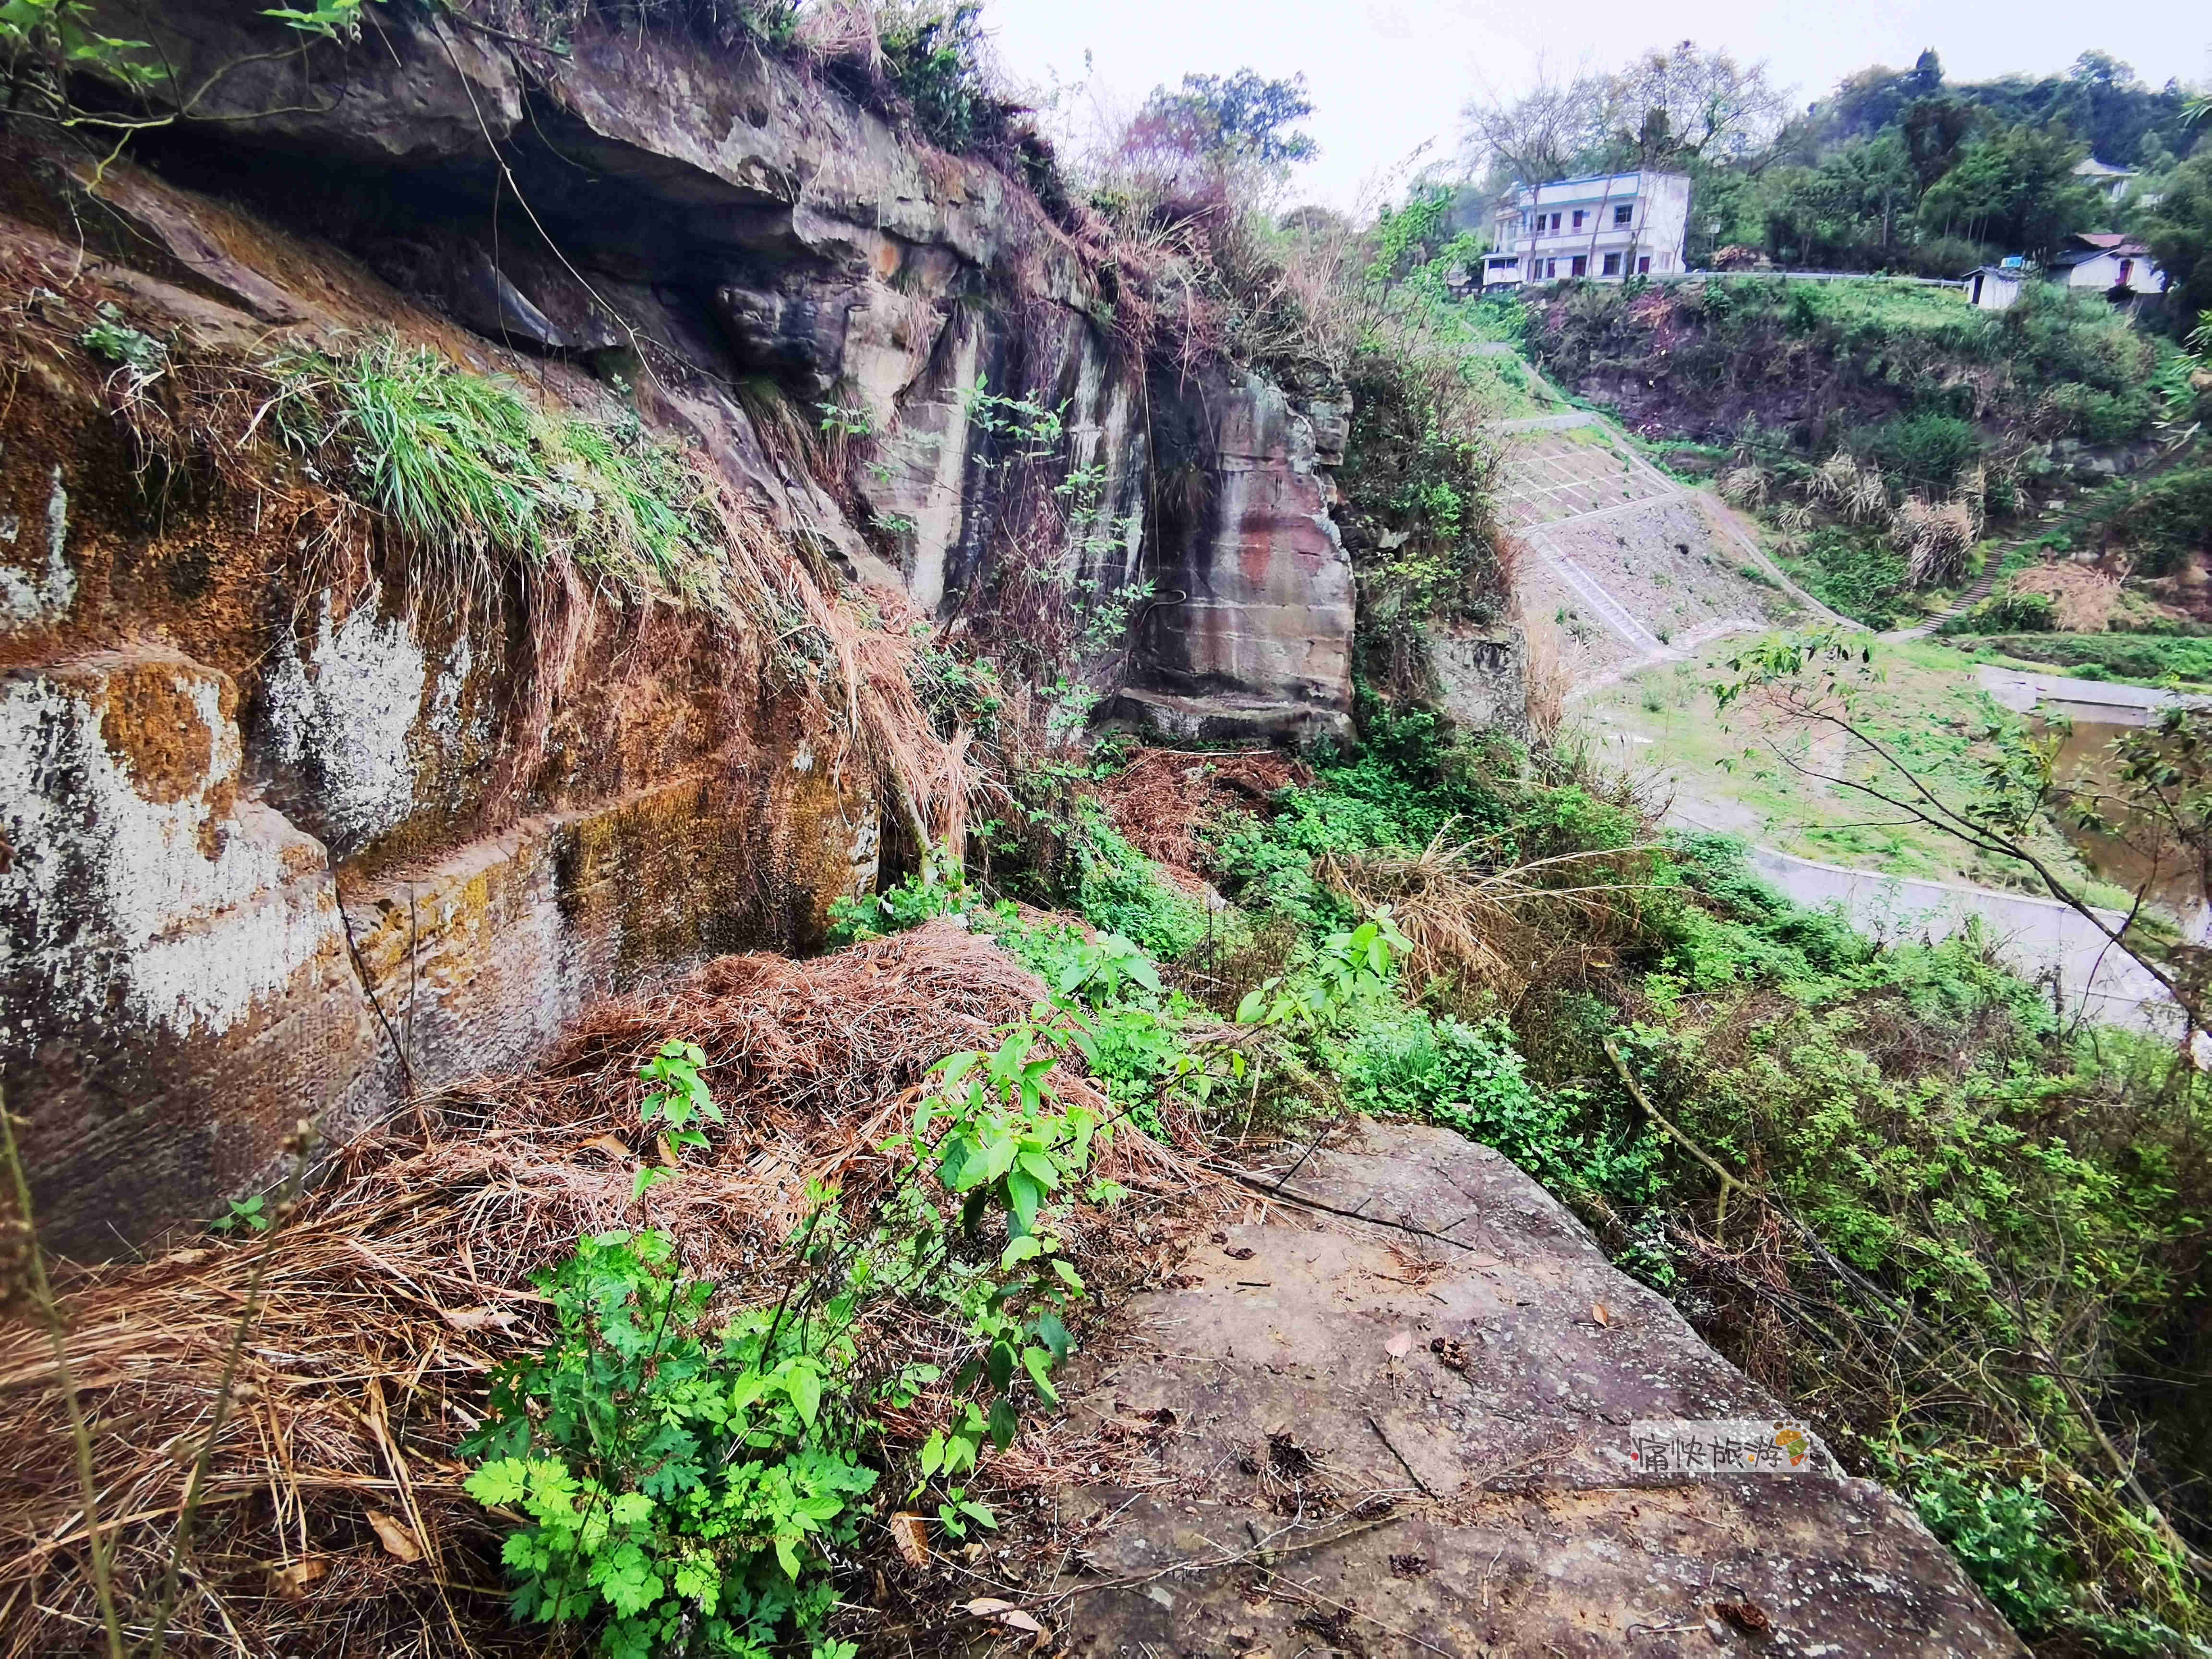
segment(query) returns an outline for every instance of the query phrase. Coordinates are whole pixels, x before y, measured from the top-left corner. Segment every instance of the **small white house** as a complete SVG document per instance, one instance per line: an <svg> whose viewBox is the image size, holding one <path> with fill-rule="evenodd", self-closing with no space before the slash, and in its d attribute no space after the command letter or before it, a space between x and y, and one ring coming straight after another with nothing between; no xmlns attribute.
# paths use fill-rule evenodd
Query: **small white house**
<svg viewBox="0 0 2212 1659"><path fill-rule="evenodd" d="M1966 295L1971 306L1993 311L2008 308L2017 299L2028 273L2022 261L2014 257L1996 266L1984 265L1965 274Z"/></svg>
<svg viewBox="0 0 2212 1659"><path fill-rule="evenodd" d="M2099 191L2108 204L2117 204L2138 176L2136 170L2103 162L2092 156L2077 162L2071 170L2074 176L2085 180Z"/></svg>
<svg viewBox="0 0 2212 1659"><path fill-rule="evenodd" d="M1482 281L1486 289L1573 276L1617 283L1632 276L1680 274L1692 183L1686 174L1640 171L1553 181L1518 187L1499 201L1494 223L1493 252L1482 259Z"/></svg>
<svg viewBox="0 0 2212 1659"><path fill-rule="evenodd" d="M2163 295L2166 285L2166 275L2152 262L2143 244L2123 233L2094 233L2069 237L2062 251L2053 258L2049 270L2051 277L2069 288L2106 293L2123 291L2130 295Z"/></svg>

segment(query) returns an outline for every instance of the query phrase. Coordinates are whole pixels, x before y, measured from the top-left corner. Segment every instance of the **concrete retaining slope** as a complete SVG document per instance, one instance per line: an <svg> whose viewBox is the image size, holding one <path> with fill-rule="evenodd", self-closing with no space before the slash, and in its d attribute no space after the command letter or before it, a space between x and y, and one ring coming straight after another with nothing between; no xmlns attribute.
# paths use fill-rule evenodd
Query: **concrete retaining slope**
<svg viewBox="0 0 2212 1659"><path fill-rule="evenodd" d="M2025 1655L2023 1646L1905 1504L1875 1482L1814 1470L1717 1478L1640 1477L1628 1459L1633 1420L1779 1418L1781 1405L1705 1346L1669 1303L1611 1268L1587 1231L1498 1153L1432 1127L1365 1126L1358 1146L1317 1157L1293 1173L1268 1221L1231 1229L1187 1263L1181 1286L1138 1297L1129 1328L1075 1370L1072 1410L1121 1425L1148 1446L1141 1474L1069 1492L1066 1519L1089 1532L1055 1583L1027 1589L1078 1655L1813 1655L1902 1659Z"/></svg>

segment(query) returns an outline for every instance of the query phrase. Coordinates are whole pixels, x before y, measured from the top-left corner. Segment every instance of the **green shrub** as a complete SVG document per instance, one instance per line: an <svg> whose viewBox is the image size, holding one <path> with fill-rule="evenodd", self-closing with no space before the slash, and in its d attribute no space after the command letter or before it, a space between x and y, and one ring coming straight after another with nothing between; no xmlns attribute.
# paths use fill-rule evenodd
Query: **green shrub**
<svg viewBox="0 0 2212 1659"><path fill-rule="evenodd" d="M1529 1081L1509 1029L1496 1020L1474 1024L1449 1016L1434 1017L1400 1004L1381 1003L1358 1008L1337 1060L1348 1103L1373 1115L1410 1117L1443 1126L1497 1150L1555 1191L1589 1190L1623 1202L1648 1200L1658 1150L1648 1133L1617 1143L1583 1127L1587 1101L1572 1091L1542 1091Z"/></svg>
<svg viewBox="0 0 2212 1659"><path fill-rule="evenodd" d="M2047 594L2008 591L1995 594L1944 625L1943 632L1952 634L2050 633L2056 629L2057 618L2055 601Z"/></svg>
<svg viewBox="0 0 2212 1659"><path fill-rule="evenodd" d="M1018 1395L1057 1404L1053 1376L1073 1346L1061 1312L1086 1291L1058 1235L1061 1206L1082 1184L1114 1124L1085 1099L1061 1099L1051 1078L1089 1051L1114 1002L1092 1021L1057 993L1049 1007L1001 1030L994 1047L940 1060L908 1129L882 1144L894 1174L854 1227L834 1190L809 1185L810 1213L789 1237L784 1295L717 1322L714 1285L678 1276L675 1242L663 1232L588 1235L568 1260L534 1279L556 1327L549 1345L495 1369L484 1421L462 1444L464 1455L483 1460L465 1485L472 1498L519 1522L501 1551L525 1620L590 1629L604 1659L647 1659L674 1652L763 1659L805 1646L816 1659L852 1659L856 1649L824 1629L836 1598L830 1550L857 1540L860 1502L879 1480L860 1452L884 1447L878 1412L913 1407L923 1390L948 1379L938 1364L885 1352L884 1325L930 1322L930 1352L957 1351L945 1420L921 1443L907 1505L938 1488L937 1523L955 1540L997 1519L952 1479L974 1469L986 1440L1005 1449L1018 1430ZM672 1039L640 1074L659 1087L642 1118L682 1127L708 1105L696 1047ZM1194 1096L1243 1073L1240 1058L1176 1054L1173 1082ZM1102 951L1078 981L1109 968ZM1116 1189L1091 1186L1092 1201L1109 1202Z"/></svg>
<svg viewBox="0 0 2212 1659"><path fill-rule="evenodd" d="M1398 331L1369 331L1354 349L1346 374L1352 408L1345 463L1339 471L1346 498L1337 515L1354 568L1358 612L1355 639L1365 676L1398 697L1415 698L1426 690L1426 628L1452 618L1493 619L1505 599L1492 508L1498 452L1482 428L1489 412L1480 386L1496 378L1427 331L1410 325Z"/></svg>
<svg viewBox="0 0 2212 1659"><path fill-rule="evenodd" d="M981 901L967 883L964 872L951 855L948 848L926 849L917 870L882 893L860 896L841 895L831 902L825 943L831 947L884 938L940 916L969 913Z"/></svg>
<svg viewBox="0 0 2212 1659"><path fill-rule="evenodd" d="M1808 543L1801 579L1814 595L1838 611L1875 628L1889 628L1908 611L1909 572L1905 559L1889 545L1886 537L1875 531L1830 526L1814 532Z"/></svg>
<svg viewBox="0 0 2212 1659"><path fill-rule="evenodd" d="M2212 638L2188 635L2108 633L2087 635L2033 633L1991 635L1979 643L2009 656L2071 669L2078 677L2121 679L2155 684L2173 678L2192 683L2212 683Z"/></svg>
<svg viewBox="0 0 2212 1659"><path fill-rule="evenodd" d="M1948 414L1923 411L1893 419L1875 428L1866 441L1868 450L1887 475L1920 493L1937 495L1949 492L1960 472L1979 453L1980 441L1969 422Z"/></svg>
<svg viewBox="0 0 2212 1659"><path fill-rule="evenodd" d="M1913 1501L1924 1524L1953 1551L1974 1581L2021 1634L2032 1638L2045 1633L2072 1605L2073 1596L2059 1577L2063 1559L2051 1536L2061 1524L2057 1513L2030 1483L2006 1484L1979 1477L1950 1462L1929 1459L1912 1469Z"/></svg>
<svg viewBox="0 0 2212 1659"><path fill-rule="evenodd" d="M608 1659L641 1659L679 1650L755 1659L804 1642L817 1659L850 1659L856 1649L821 1634L836 1594L817 1559L822 1546L850 1544L858 1534L854 1502L872 1490L878 1476L859 1462L856 1442L820 1416L824 1395L853 1358L849 1341L809 1352L799 1324L760 1309L715 1331L708 1312L714 1286L675 1276L676 1246L667 1234L608 1232L583 1238L573 1257L535 1282L551 1304L558 1334L543 1352L503 1365L495 1376L488 1418L463 1450L487 1459L465 1483L477 1501L527 1516L503 1547L520 1617L536 1623L599 1626L598 1651Z"/></svg>
<svg viewBox="0 0 2212 1659"><path fill-rule="evenodd" d="M884 71L911 107L916 125L931 142L957 154L971 149L1003 119L1003 109L993 89L983 55L987 39L981 0L901 0L878 12L878 36Z"/></svg>
<svg viewBox="0 0 2212 1659"><path fill-rule="evenodd" d="M1158 868L1115 831L1096 805L1084 804L1068 833L1075 873L1072 896L1079 913L1102 930L1129 939L1152 956L1168 961L1182 956L1207 935L1206 901L1175 888Z"/></svg>
<svg viewBox="0 0 2212 1659"><path fill-rule="evenodd" d="M2192 553L2212 550L2212 466L2179 469L2152 483L2111 520L2106 534L2134 559L2136 574L2161 576L2177 570Z"/></svg>

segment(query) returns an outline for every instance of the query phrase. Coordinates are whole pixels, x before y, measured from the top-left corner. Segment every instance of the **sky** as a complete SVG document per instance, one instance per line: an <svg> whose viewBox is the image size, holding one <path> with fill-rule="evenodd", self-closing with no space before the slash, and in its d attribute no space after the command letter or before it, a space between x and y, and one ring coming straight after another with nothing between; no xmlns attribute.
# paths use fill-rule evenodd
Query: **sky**
<svg viewBox="0 0 2212 1659"><path fill-rule="evenodd" d="M1799 106L1822 97L1840 76L1877 62L1907 68L1924 46L1936 49L1950 80L2063 72L2083 50L2100 49L2132 65L2147 83L2212 81L2212 17L2197 0L2142 0L2108 9L2075 0L2014 0L1985 8L1940 0L1850 0L1813 5L1761 0L986 0L985 18L1005 68L1025 88L1079 88L1061 106L1081 126L1098 110L1127 112L1154 84L1177 82L1185 72L1229 73L1249 65L1271 78L1304 72L1316 110L1307 127L1322 149L1293 187L1294 197L1355 210L1400 192L1412 168L1455 150L1460 106L1484 92L1509 97L1528 88L1540 70L1611 70L1646 49L1686 39L1768 65L1777 85L1795 89Z"/></svg>

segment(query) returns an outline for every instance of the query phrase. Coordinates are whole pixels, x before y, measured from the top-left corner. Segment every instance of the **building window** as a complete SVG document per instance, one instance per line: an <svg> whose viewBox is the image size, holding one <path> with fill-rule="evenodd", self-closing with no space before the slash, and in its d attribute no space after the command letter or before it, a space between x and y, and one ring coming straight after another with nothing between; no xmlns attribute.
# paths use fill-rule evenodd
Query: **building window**
<svg viewBox="0 0 2212 1659"><path fill-rule="evenodd" d="M1586 256L1573 256L1571 274L1577 278L1586 276L1588 261Z"/></svg>
<svg viewBox="0 0 2212 1659"><path fill-rule="evenodd" d="M1648 256L1641 256L1638 259L1637 270L1639 275L1648 275L1651 267L1651 258Z"/></svg>
<svg viewBox="0 0 2212 1659"><path fill-rule="evenodd" d="M1557 277L1557 258L1552 258L1545 261L1545 274L1547 278Z"/></svg>
<svg viewBox="0 0 2212 1659"><path fill-rule="evenodd" d="M1603 255L1602 273L1607 276L1617 276L1620 274L1622 255L1617 252Z"/></svg>
<svg viewBox="0 0 2212 1659"><path fill-rule="evenodd" d="M1549 227L1552 231L1557 232L1560 229L1562 216L1556 212L1550 215L1549 219Z"/></svg>
<svg viewBox="0 0 2212 1659"><path fill-rule="evenodd" d="M1585 214L1583 210L1575 210L1572 214L1571 228L1579 231L1583 228Z"/></svg>
<svg viewBox="0 0 2212 1659"><path fill-rule="evenodd" d="M2118 286L2126 287L2130 285L2133 273L2134 263L2133 259L2122 259L2119 266Z"/></svg>
<svg viewBox="0 0 2212 1659"><path fill-rule="evenodd" d="M1633 210L1633 204L1619 204L1614 207L1613 222L1615 227L1626 227L1632 222Z"/></svg>

